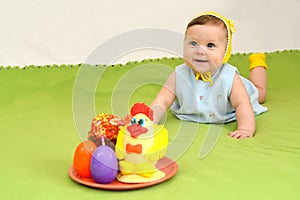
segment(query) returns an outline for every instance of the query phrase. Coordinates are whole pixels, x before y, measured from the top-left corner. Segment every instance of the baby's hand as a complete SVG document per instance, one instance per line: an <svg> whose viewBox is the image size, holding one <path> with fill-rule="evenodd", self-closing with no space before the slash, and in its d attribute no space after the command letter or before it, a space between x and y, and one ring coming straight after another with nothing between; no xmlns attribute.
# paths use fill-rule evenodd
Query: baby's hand
<svg viewBox="0 0 300 200"><path fill-rule="evenodd" d="M230 133L229 136L234 138L241 139L245 138L249 138L253 137L253 135L254 133L248 130L243 129L239 129L237 130L236 130Z"/></svg>
<svg viewBox="0 0 300 200"><path fill-rule="evenodd" d="M131 119L132 119L131 115L127 115L123 118L125 119L120 119L116 120L115 124L116 122L116 125L121 126L125 126L130 123Z"/></svg>

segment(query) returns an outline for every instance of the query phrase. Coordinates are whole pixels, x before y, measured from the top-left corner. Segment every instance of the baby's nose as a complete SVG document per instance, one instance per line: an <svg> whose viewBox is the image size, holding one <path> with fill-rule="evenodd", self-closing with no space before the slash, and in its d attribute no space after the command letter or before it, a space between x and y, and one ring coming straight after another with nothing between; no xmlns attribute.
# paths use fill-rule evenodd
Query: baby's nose
<svg viewBox="0 0 300 200"><path fill-rule="evenodd" d="M206 53L205 48L203 46L199 45L197 48L196 53L201 55L205 55Z"/></svg>

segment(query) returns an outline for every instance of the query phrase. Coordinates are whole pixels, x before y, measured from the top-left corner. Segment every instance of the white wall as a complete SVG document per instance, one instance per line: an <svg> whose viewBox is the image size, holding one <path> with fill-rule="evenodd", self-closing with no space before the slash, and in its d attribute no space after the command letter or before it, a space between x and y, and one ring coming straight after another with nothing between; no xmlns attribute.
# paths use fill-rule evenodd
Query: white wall
<svg viewBox="0 0 300 200"><path fill-rule="evenodd" d="M244 52L271 51L289 49L299 49L300 45L299 37L300 33L299 22L300 16L299 12L300 0L177 0L101 0L0 0L0 65L22 66L30 64L42 65L47 64L75 64L83 62L96 47L116 35L136 29L151 27L172 30L183 34L186 24L196 15L204 11L216 11L233 20L236 24L237 31L234 35L233 44L233 52ZM139 60L144 58L165 56L160 52L153 50L131 53L115 61L124 63L128 60Z"/></svg>

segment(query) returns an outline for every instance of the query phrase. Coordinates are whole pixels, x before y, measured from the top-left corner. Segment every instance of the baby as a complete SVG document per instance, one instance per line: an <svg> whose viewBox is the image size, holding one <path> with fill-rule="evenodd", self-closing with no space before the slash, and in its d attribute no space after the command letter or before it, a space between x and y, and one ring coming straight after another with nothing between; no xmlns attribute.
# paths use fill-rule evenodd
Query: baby
<svg viewBox="0 0 300 200"><path fill-rule="evenodd" d="M168 78L153 102L151 106L154 111L154 119L157 124L169 108L176 117L182 120L193 121L199 123L225 123L237 120L237 129L229 134L231 137L240 139L248 137L253 137L256 128L255 115L266 112L267 108L261 105L265 100L267 87L267 66L265 62L265 55L260 53L249 56L250 66L250 75L249 80L239 75L238 69L227 63L231 54L232 42L232 34L235 30L233 22L229 20L217 13L211 12L207 12L201 14L192 20L187 26L185 34L184 49L184 64L177 66L175 70Z"/></svg>

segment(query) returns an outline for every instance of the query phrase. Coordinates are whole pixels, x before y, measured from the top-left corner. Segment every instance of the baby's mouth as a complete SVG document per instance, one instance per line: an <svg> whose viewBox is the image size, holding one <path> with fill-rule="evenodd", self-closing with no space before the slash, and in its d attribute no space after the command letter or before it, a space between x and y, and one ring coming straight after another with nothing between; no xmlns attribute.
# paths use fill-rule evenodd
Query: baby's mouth
<svg viewBox="0 0 300 200"><path fill-rule="evenodd" d="M193 60L192 64L194 68L194 71L198 72L196 73L201 73L201 74L206 72L209 71L210 71L210 67L209 62L208 60L204 58L205 59L193 59Z"/></svg>
<svg viewBox="0 0 300 200"><path fill-rule="evenodd" d="M208 62L208 60L194 59L194 61L200 63L204 63Z"/></svg>

